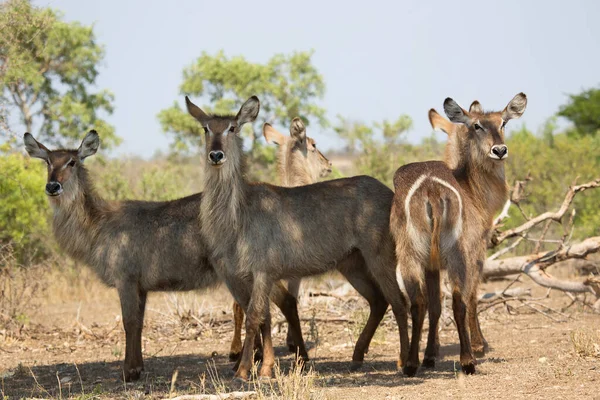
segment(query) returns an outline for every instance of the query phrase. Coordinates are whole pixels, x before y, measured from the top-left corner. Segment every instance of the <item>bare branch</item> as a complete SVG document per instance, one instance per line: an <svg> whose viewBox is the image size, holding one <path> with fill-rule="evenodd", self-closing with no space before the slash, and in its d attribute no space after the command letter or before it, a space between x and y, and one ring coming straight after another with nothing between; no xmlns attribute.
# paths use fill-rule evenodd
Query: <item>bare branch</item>
<svg viewBox="0 0 600 400"><path fill-rule="evenodd" d="M591 293L600 298L600 292L599 283L593 278L589 278L583 282L561 280L553 277L543 270L549 266L568 259L584 258L589 254L600 251L600 236L589 238L580 243L569 246L565 246L558 250L554 251L523 256L514 257L498 260L492 259L488 259L485 264L483 271L484 277L488 278L523 273L530 277L536 283L545 287L558 289L564 291L575 293Z"/></svg>
<svg viewBox="0 0 600 400"><path fill-rule="evenodd" d="M537 217L530 219L520 226L498 234L494 234L491 240L492 247L497 245L507 239L513 237L520 235L539 224L548 220L560 222L562 218L567 211L572 202L575 195L587 189L596 188L600 186L600 178L596 179L596 180L580 185L570 187L566 195L560 208L555 212L546 212L537 216Z"/></svg>

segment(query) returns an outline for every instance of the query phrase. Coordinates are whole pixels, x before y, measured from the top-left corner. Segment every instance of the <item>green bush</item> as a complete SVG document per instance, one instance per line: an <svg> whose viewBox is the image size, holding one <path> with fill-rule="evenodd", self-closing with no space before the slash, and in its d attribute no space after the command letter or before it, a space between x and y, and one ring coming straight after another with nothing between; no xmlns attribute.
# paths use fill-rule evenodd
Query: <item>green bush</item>
<svg viewBox="0 0 600 400"><path fill-rule="evenodd" d="M46 173L43 163L38 160L32 160L21 154L13 153L0 155L0 243L4 245L11 244L14 249L16 257L20 263L27 264L41 258L49 252L51 245L47 242L49 208L44 191L44 186L46 182Z"/></svg>

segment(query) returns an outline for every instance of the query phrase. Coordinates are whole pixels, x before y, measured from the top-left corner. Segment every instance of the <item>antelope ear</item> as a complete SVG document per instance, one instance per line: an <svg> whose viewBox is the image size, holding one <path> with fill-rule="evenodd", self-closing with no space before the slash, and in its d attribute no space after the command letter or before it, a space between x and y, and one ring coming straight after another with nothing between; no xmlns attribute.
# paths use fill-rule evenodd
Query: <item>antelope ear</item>
<svg viewBox="0 0 600 400"><path fill-rule="evenodd" d="M430 123L433 129L442 131L448 135L450 135L453 131L453 125L450 121L443 117L434 109L430 109L428 114Z"/></svg>
<svg viewBox="0 0 600 400"><path fill-rule="evenodd" d="M100 140L98 135L95 130L90 130L83 140L78 150L78 155L79 159L83 161L86 158L90 156L95 154L98 149L100 144Z"/></svg>
<svg viewBox="0 0 600 400"><path fill-rule="evenodd" d="M283 144L285 140L285 136L273 127L269 123L265 123L263 127L263 135L267 142L268 143L273 143L277 145L281 145Z"/></svg>
<svg viewBox="0 0 600 400"><path fill-rule="evenodd" d="M302 144L306 141L306 128L304 123L301 118L297 117L295 117L292 121L290 128L290 133L291 137L298 141L301 145Z"/></svg>
<svg viewBox="0 0 600 400"><path fill-rule="evenodd" d="M246 123L255 121L259 113L260 109L260 104L259 100L256 96L252 96L242 105L236 117L237 123L240 127Z"/></svg>
<svg viewBox="0 0 600 400"><path fill-rule="evenodd" d="M452 123L460 123L464 124L468 126L471 120L469 113L465 110L460 107L454 100L450 98L446 98L443 105L445 113Z"/></svg>
<svg viewBox="0 0 600 400"><path fill-rule="evenodd" d="M28 133L24 133L24 140L25 148L28 153L31 157L39 158L48 161L50 151L41 143L35 140L32 134Z"/></svg>
<svg viewBox="0 0 600 400"><path fill-rule="evenodd" d="M470 106L469 109L469 113L474 113L483 114L483 109L479 101L475 100Z"/></svg>
<svg viewBox="0 0 600 400"><path fill-rule="evenodd" d="M189 96L185 96L186 106L189 114L195 118L196 120L200 122L202 126L206 126L207 121L209 120L209 116L201 109L193 103L191 101L188 97Z"/></svg>
<svg viewBox="0 0 600 400"><path fill-rule="evenodd" d="M502 113L502 118L505 122L511 119L517 119L521 117L525 110L527 105L527 99L525 94L521 92L514 97L508 104L505 108Z"/></svg>

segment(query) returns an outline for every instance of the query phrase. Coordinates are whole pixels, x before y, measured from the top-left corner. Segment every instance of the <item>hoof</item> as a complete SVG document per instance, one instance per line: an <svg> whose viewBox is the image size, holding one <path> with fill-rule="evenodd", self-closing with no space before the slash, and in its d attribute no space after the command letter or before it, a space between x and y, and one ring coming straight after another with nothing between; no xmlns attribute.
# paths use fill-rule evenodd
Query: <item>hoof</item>
<svg viewBox="0 0 600 400"><path fill-rule="evenodd" d="M416 366L405 366L403 369L404 376L405 375L409 377L414 377L416 374L418 367Z"/></svg>
<svg viewBox="0 0 600 400"><path fill-rule="evenodd" d="M362 368L363 362L361 361L352 361L350 368L350 371L353 372L360 370Z"/></svg>
<svg viewBox="0 0 600 400"><path fill-rule="evenodd" d="M137 381L140 377L143 370L143 367L139 367L135 368L130 368L126 370L124 370L124 378L126 382Z"/></svg>
<svg viewBox="0 0 600 400"><path fill-rule="evenodd" d="M462 365L462 371L467 375L471 375L475 373L475 367L474 363L468 363L470 364Z"/></svg>
<svg viewBox="0 0 600 400"><path fill-rule="evenodd" d="M246 384L248 381L248 380L238 376L234 376L234 377L231 382L232 385L242 386Z"/></svg>
<svg viewBox="0 0 600 400"><path fill-rule="evenodd" d="M240 358L241 353L239 352L233 352L229 353L229 359L231 362L236 361Z"/></svg>
<svg viewBox="0 0 600 400"><path fill-rule="evenodd" d="M263 358L263 356L262 352L256 351L254 354L254 363L261 362Z"/></svg>
<svg viewBox="0 0 600 400"><path fill-rule="evenodd" d="M258 379L259 382L264 383L269 383L271 381L271 377L269 376L259 376Z"/></svg>
<svg viewBox="0 0 600 400"><path fill-rule="evenodd" d="M424 358L422 365L425 368L434 368L435 366L435 358Z"/></svg>

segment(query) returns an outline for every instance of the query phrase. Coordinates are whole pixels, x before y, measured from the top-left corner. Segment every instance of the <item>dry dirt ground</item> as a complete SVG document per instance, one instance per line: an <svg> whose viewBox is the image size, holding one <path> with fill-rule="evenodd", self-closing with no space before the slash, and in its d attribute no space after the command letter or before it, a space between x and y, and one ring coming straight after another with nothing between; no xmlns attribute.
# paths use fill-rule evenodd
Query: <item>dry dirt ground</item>
<svg viewBox="0 0 600 400"><path fill-rule="evenodd" d="M334 275L305 282L300 310L305 338L310 349L312 373L302 375L301 380L289 370L294 358L285 349L285 324L273 335L282 372L270 383L260 383L266 397L278 395L283 398L372 399L431 398L600 398L600 357L578 355L572 340L572 333L600 335L600 317L574 305L563 313L556 312L571 302L565 295L556 292L532 306L546 315L518 302L497 305L481 312L482 329L492 349L480 359L475 376L464 376L458 372L458 339L454 326L445 314L447 324L440 333L442 358L434 370L420 370L415 378L405 378L395 370L399 345L395 323L390 311L376 334L361 371L349 372L354 341L367 317L368 306L348 285ZM150 297L143 336L145 373L139 382L127 384L122 383L120 366L124 353L124 334L120 321L120 309L116 293L88 279L84 286L64 282L45 291L36 300L37 308L28 313L29 322L21 332L0 331L0 395L5 398L167 398L174 395L221 392L241 389L231 383L233 372L228 353L233 328L230 297L223 288L199 294L155 294ZM481 293L505 288L506 281L482 284ZM533 292L534 298L546 292L536 287ZM255 385L250 383L242 390L255 390ZM526 277L520 287L531 287ZM279 322L282 316L275 311L274 319Z"/></svg>

